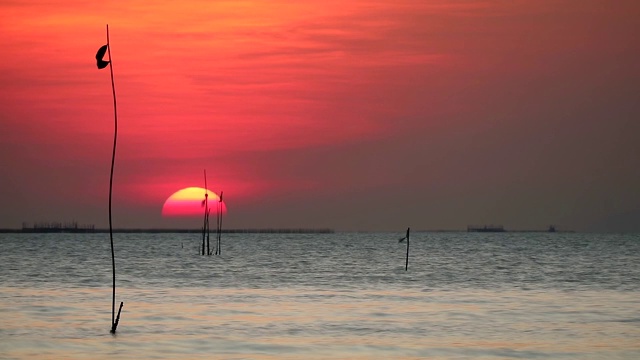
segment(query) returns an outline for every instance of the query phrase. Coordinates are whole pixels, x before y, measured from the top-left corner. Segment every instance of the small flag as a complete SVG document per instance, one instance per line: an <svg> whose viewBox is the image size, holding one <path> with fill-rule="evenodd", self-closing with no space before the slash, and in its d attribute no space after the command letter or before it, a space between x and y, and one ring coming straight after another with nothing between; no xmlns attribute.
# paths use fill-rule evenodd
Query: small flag
<svg viewBox="0 0 640 360"><path fill-rule="evenodd" d="M98 69L102 69L106 67L109 63L111 61L107 61L103 60L108 48L108 45L102 45L104 46L100 47L96 54L97 65Z"/></svg>
<svg viewBox="0 0 640 360"><path fill-rule="evenodd" d="M219 199L219 202L222 202L223 191L221 191Z"/></svg>
<svg viewBox="0 0 640 360"><path fill-rule="evenodd" d="M205 201L207 200L202 200L201 205L201 207L204 207L205 205Z"/></svg>

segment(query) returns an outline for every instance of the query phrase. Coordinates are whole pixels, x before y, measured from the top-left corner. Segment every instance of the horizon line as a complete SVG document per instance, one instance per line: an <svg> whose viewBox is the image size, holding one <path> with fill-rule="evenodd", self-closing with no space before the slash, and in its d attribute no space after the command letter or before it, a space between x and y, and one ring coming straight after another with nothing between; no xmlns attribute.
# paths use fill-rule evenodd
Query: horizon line
<svg viewBox="0 0 640 360"><path fill-rule="evenodd" d="M387 232L392 233L395 231L365 230L337 230L330 228L239 228L237 229L222 229L222 233L297 233L301 234L306 233L312 234L349 233L372 233ZM0 228L0 233L109 233L109 228ZM115 233L201 233L202 229L170 228L119 228L112 231ZM419 229L414 232L430 232L434 233L451 232L475 233L473 232L466 229ZM499 232L511 233L554 233L547 230L535 229L511 230L505 229ZM571 230L556 230L555 233L574 233L577 231Z"/></svg>

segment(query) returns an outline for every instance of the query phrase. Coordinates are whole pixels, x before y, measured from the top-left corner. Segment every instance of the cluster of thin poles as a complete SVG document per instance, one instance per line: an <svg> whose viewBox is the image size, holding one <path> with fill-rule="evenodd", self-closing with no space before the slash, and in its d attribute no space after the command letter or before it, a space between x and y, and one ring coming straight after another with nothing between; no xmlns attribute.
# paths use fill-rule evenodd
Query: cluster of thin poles
<svg viewBox="0 0 640 360"><path fill-rule="evenodd" d="M208 202L208 192L206 170L204 170L205 190L205 197L202 203L204 210L203 236L202 249L202 255L212 255L212 252L210 248L210 223L209 218L210 214L210 210ZM216 213L217 217L216 222L216 240L215 255L221 255L221 243L222 221L222 198L223 192L221 192L217 204Z"/></svg>

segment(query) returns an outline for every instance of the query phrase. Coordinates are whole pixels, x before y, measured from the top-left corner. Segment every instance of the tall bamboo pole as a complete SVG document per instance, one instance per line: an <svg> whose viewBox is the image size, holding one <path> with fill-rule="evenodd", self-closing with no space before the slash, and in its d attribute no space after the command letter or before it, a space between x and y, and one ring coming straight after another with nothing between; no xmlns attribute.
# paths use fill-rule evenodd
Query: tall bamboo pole
<svg viewBox="0 0 640 360"><path fill-rule="evenodd" d="M115 162L117 139L118 124L116 95L111 54L110 49L109 28L107 23L106 28L107 46L109 61L113 99L114 111L114 136L112 156L109 189L109 229L112 260L112 283L113 287L112 296L112 326L110 332L115 333L117 328L123 303L120 304L117 319L115 316L116 280L115 261L115 257L113 237L112 216L112 199L113 177Z"/></svg>

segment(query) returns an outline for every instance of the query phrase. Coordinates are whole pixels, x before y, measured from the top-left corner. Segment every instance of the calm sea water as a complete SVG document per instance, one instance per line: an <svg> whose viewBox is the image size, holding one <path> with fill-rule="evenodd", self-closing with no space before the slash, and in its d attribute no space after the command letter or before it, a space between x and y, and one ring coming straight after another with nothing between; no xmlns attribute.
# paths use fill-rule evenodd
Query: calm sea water
<svg viewBox="0 0 640 360"><path fill-rule="evenodd" d="M406 245L397 243L400 233L272 234L224 234L221 256L198 256L200 241L198 234L115 234L118 300L125 303L117 335L109 334L111 315L111 264L108 234L0 234L0 359L485 359L640 359L640 235L537 233L412 233L409 270L404 269Z"/></svg>

